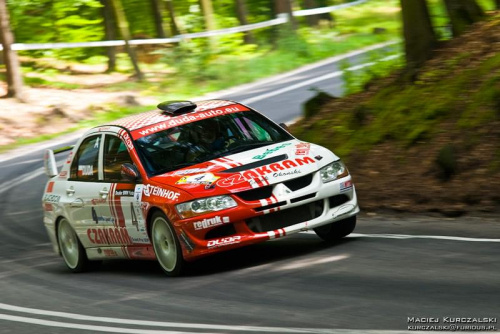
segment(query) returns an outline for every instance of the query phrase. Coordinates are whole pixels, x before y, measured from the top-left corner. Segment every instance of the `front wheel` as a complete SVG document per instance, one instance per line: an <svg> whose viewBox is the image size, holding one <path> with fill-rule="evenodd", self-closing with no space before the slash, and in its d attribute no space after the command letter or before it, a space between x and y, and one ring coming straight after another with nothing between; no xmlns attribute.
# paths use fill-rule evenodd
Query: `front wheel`
<svg viewBox="0 0 500 334"><path fill-rule="evenodd" d="M58 231L57 235L59 247L63 258L67 266L71 271L75 272L82 272L88 269L90 264L84 249L72 227L67 219L63 218L58 225Z"/></svg>
<svg viewBox="0 0 500 334"><path fill-rule="evenodd" d="M184 264L184 260L182 254L182 250L174 229L163 213L158 212L153 215L152 220L151 234L154 251L157 259L164 272L169 276L177 276L181 274Z"/></svg>
<svg viewBox="0 0 500 334"><path fill-rule="evenodd" d="M314 229L315 233L322 239L325 241L330 242L336 241L348 235L355 229L356 223L356 215L348 218L335 222L319 227Z"/></svg>

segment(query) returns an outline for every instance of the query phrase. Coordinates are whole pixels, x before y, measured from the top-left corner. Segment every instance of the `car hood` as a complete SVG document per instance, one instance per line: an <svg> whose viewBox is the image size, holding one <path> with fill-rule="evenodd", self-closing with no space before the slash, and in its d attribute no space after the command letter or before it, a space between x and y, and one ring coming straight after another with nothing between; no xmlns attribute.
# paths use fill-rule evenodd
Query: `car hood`
<svg viewBox="0 0 500 334"><path fill-rule="evenodd" d="M280 183L284 181L301 177L314 172L339 158L327 149L321 146L293 139L293 140L272 144L262 147L219 158L153 177L151 180L158 183L181 189L189 193L194 197L204 197L238 192Z"/></svg>

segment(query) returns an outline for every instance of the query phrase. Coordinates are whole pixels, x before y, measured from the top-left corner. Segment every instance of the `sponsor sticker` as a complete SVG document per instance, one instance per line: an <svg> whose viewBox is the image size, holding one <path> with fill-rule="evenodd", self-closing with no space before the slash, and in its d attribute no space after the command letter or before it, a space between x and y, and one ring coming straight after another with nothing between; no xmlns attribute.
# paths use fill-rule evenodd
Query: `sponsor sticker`
<svg viewBox="0 0 500 334"><path fill-rule="evenodd" d="M106 216L99 216L96 211L94 207L91 208L91 213L93 221L97 224L102 223L106 223L113 224L115 223L115 219L114 217Z"/></svg>
<svg viewBox="0 0 500 334"><path fill-rule="evenodd" d="M148 197L153 196L151 195L156 196L164 198L171 200L177 201L180 195L180 193L169 190L156 186L154 186L150 184L143 186L143 194Z"/></svg>
<svg viewBox="0 0 500 334"><path fill-rule="evenodd" d="M208 172L211 169L209 168L191 168L193 169L189 169L181 170L173 172L173 175L186 175L191 174Z"/></svg>
<svg viewBox="0 0 500 334"><path fill-rule="evenodd" d="M59 203L61 196L52 194L45 194L43 198L43 202L47 203L51 203L55 204Z"/></svg>
<svg viewBox="0 0 500 334"><path fill-rule="evenodd" d="M266 151L259 155L254 156L253 159L258 159L260 160L266 158L268 155L273 153L277 151L290 145L292 144L290 143L285 143L270 149L267 149Z"/></svg>
<svg viewBox="0 0 500 334"><path fill-rule="evenodd" d="M116 190L115 192L115 196L134 196L134 191L132 190Z"/></svg>
<svg viewBox="0 0 500 334"><path fill-rule="evenodd" d="M78 176L92 176L93 174L94 169L92 165L79 165L78 168Z"/></svg>
<svg viewBox="0 0 500 334"><path fill-rule="evenodd" d="M127 229L123 228L118 228L115 227L111 228L91 228L87 229L87 236L89 240L92 244L122 244L129 245L133 243L127 231Z"/></svg>
<svg viewBox="0 0 500 334"><path fill-rule="evenodd" d="M352 189L352 182L353 181L350 180L340 183L340 193L348 191Z"/></svg>
<svg viewBox="0 0 500 334"><path fill-rule="evenodd" d="M122 137L129 151L130 151L134 150L134 146L130 137L127 133L124 133Z"/></svg>
<svg viewBox="0 0 500 334"><path fill-rule="evenodd" d="M220 178L211 173L204 173L206 174L201 174L189 176L185 176L180 179L175 183L177 184L188 184L207 185L211 185L215 182Z"/></svg>
<svg viewBox="0 0 500 334"><path fill-rule="evenodd" d="M230 218L228 217L222 217L216 216L212 218L203 219L202 221L194 222L193 225L196 231L197 230L205 229L207 228L224 224L229 223L230 223Z"/></svg>
<svg viewBox="0 0 500 334"><path fill-rule="evenodd" d="M209 248L213 248L225 246L229 245L234 244L240 243L241 239L241 236L232 236L234 237L229 237L211 240L208 242L207 247Z"/></svg>
<svg viewBox="0 0 500 334"><path fill-rule="evenodd" d="M217 185L221 187L230 187L234 185L240 184L247 181L241 174L235 174L226 178L218 180Z"/></svg>
<svg viewBox="0 0 500 334"><path fill-rule="evenodd" d="M242 175L246 180L250 179L259 178L267 175L276 173L285 172L292 168L295 169L301 166L310 164L314 164L316 162L311 158L307 156L303 158L298 158L286 160L270 164L265 166L259 167L243 172L242 171Z"/></svg>
<svg viewBox="0 0 500 334"><path fill-rule="evenodd" d="M69 164L71 162L73 154L73 151L71 151L68 156L66 162L66 164Z"/></svg>
<svg viewBox="0 0 500 334"><path fill-rule="evenodd" d="M279 177L290 176L294 176L302 173L301 172L301 171L297 169L295 169L291 171L287 171L281 172L282 171L273 174L273 177Z"/></svg>
<svg viewBox="0 0 500 334"><path fill-rule="evenodd" d="M197 112L192 114L182 116L174 117L168 120L150 127L139 129L132 132L133 139L137 139L162 131L178 126L197 121L203 119L210 118L242 111L247 111L247 108L238 104L228 106L210 110Z"/></svg>
<svg viewBox="0 0 500 334"><path fill-rule="evenodd" d="M308 143L298 143L300 144L295 145L295 155L308 155L310 150L310 144Z"/></svg>
<svg viewBox="0 0 500 334"><path fill-rule="evenodd" d="M117 257L118 255L116 251L111 249L104 249L103 252L106 257Z"/></svg>

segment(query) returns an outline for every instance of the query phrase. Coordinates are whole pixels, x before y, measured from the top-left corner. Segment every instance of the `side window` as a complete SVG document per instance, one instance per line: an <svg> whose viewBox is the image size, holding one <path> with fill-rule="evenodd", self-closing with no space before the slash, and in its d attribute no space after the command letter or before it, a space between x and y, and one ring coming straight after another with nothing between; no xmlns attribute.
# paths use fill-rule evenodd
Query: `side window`
<svg viewBox="0 0 500 334"><path fill-rule="evenodd" d="M101 139L101 135L97 135L88 138L84 140L78 149L77 154L75 158L71 167L71 171L70 175L71 179L82 181L98 181L98 170L99 152Z"/></svg>
<svg viewBox="0 0 500 334"><path fill-rule="evenodd" d="M105 135L104 158L103 164L104 178L105 182L123 182L121 175L121 166L125 163L132 163L131 159L126 146L124 142L119 138L115 136L111 135Z"/></svg>

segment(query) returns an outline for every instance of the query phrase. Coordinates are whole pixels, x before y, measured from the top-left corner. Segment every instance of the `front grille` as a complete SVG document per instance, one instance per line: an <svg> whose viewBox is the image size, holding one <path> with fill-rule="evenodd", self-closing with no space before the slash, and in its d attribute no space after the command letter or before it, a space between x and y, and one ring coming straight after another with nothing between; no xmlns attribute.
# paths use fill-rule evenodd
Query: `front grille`
<svg viewBox="0 0 500 334"><path fill-rule="evenodd" d="M283 182L290 190L295 191L306 187L311 184L313 176L313 174L308 174L306 175L289 181Z"/></svg>
<svg viewBox="0 0 500 334"><path fill-rule="evenodd" d="M282 206L287 204L286 201L283 201L279 202L264 206L253 209L258 212L259 212L270 209L277 207Z"/></svg>
<svg viewBox="0 0 500 334"><path fill-rule="evenodd" d="M298 197L291 199L291 203L296 203L300 201L302 201L308 199L314 198L316 195L316 193L312 193L310 194Z"/></svg>
<svg viewBox="0 0 500 334"><path fill-rule="evenodd" d="M266 187L262 187L249 190L233 194L244 200L247 201L254 201L262 199L266 199L270 197L272 194L273 187L271 186L264 186Z"/></svg>
<svg viewBox="0 0 500 334"><path fill-rule="evenodd" d="M319 200L314 202L272 213L253 218L247 221L247 225L253 232L257 233L271 231L314 219L318 217L323 213L324 207L324 200Z"/></svg>
<svg viewBox="0 0 500 334"><path fill-rule="evenodd" d="M231 222L231 224L227 224L214 228L207 232L205 236L205 240L206 240L225 237L230 236L236 234L236 231L234 226Z"/></svg>

